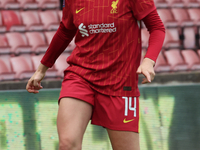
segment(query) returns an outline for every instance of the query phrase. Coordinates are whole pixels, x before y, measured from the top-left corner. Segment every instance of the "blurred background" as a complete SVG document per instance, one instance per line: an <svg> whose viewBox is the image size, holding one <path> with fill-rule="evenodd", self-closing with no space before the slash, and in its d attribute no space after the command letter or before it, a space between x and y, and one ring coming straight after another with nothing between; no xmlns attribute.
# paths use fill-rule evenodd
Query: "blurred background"
<svg viewBox="0 0 200 150"><path fill-rule="evenodd" d="M62 1L54 0L0 0L0 150L58 150L58 139L56 125L56 120L58 105L57 101L63 76L63 70L68 66L66 59L75 47L74 39L70 44L56 62L54 66L48 70L45 78L42 84L44 88L37 95L26 92L25 87L28 79L32 76L38 65L59 25L62 15ZM200 32L200 0L154 0L159 14L166 28L166 37L160 54L155 65L156 77L152 83L147 85L141 85L142 76L139 76L139 87L141 92L140 103L140 140L141 150L200 150L200 95L200 40L199 36ZM89 125L85 134L83 144L83 150L112 150L105 128ZM145 55L148 44L149 33L143 24L142 31L142 56Z"/></svg>

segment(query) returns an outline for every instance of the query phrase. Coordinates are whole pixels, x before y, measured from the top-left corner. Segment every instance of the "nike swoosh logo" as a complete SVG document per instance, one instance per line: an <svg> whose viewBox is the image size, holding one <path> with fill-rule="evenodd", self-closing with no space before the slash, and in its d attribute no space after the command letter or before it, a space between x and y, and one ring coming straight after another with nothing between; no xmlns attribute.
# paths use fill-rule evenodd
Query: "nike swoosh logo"
<svg viewBox="0 0 200 150"><path fill-rule="evenodd" d="M128 123L134 120L135 119L127 120L126 121L126 117L123 121L123 123Z"/></svg>
<svg viewBox="0 0 200 150"><path fill-rule="evenodd" d="M76 8L76 14L77 14L82 10L86 7L82 8L78 10Z"/></svg>

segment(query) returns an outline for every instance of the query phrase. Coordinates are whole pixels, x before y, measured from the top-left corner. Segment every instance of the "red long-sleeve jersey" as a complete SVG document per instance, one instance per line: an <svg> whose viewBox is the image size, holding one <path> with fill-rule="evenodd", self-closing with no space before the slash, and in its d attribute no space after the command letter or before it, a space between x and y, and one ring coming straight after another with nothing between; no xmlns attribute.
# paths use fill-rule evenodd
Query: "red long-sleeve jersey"
<svg viewBox="0 0 200 150"><path fill-rule="evenodd" d="M53 65L58 56L62 53L71 40L75 35L75 41L76 47L66 61L71 65L64 71L68 72L72 72L78 75L87 81L94 89L103 94L115 96L139 96L138 83L138 76L136 73L137 68L139 67L141 55L141 25L140 20L144 18L156 9L153 0L65 0L64 5L62 22L57 32L52 41L52 43L43 58L41 63L49 67ZM155 61L159 52L157 49L156 53L152 55L152 59ZM147 56L151 56L153 52L149 52ZM162 40L160 42L162 46Z"/></svg>

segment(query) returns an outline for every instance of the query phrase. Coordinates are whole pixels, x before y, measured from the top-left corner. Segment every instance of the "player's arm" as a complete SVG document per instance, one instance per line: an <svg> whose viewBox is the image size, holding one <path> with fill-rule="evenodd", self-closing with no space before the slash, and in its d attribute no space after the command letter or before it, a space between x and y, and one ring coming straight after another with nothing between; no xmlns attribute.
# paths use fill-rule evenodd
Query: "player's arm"
<svg viewBox="0 0 200 150"><path fill-rule="evenodd" d="M149 44L146 55L142 62L137 71L138 74L143 74L145 77L142 82L143 84L151 82L154 78L155 75L154 68L155 63L158 56L162 47L165 35L165 29L163 24L156 10L154 10L145 17L142 19L150 34L149 43Z"/></svg>
<svg viewBox="0 0 200 150"><path fill-rule="evenodd" d="M50 68L51 67L52 67L57 59L66 48L72 40L75 35L77 28L71 29L66 28L63 22L61 22L59 27L52 40L46 52L41 61L42 64Z"/></svg>
<svg viewBox="0 0 200 150"><path fill-rule="evenodd" d="M52 67L53 65L57 59L66 48L72 40L76 33L77 29L73 22L73 14L71 11L69 1L65 0L64 2L63 9L63 13L62 11L63 17L62 15L62 20L59 27L52 40L44 56L41 61L42 64L48 67Z"/></svg>
<svg viewBox="0 0 200 150"><path fill-rule="evenodd" d="M62 22L61 21L59 28L53 38L46 52L41 61L41 63L34 74L27 83L26 90L31 93L38 93L41 88L42 88L41 84L41 80L43 79L48 68L52 67L56 60L60 55L66 48L73 38L76 32L76 30L72 30L66 29Z"/></svg>
<svg viewBox="0 0 200 150"><path fill-rule="evenodd" d="M62 20L59 27L54 36L46 52L41 61L41 63L34 74L27 83L26 90L31 93L38 93L41 88L42 88L41 83L40 85L42 79L43 79L48 68L52 67L57 59L66 48L69 44L75 35L77 29L73 23L73 17L71 12L70 11L69 6L67 3L63 9L63 15Z"/></svg>
<svg viewBox="0 0 200 150"><path fill-rule="evenodd" d="M70 30L66 29L62 22L61 22L60 26L53 38L48 48L48 49L43 57L39 66L34 74L27 83L26 90L31 93L38 93L41 88L42 88L41 83L42 79L43 79L48 68L52 67L56 60L60 55L66 48L74 36L76 31L74 30Z"/></svg>

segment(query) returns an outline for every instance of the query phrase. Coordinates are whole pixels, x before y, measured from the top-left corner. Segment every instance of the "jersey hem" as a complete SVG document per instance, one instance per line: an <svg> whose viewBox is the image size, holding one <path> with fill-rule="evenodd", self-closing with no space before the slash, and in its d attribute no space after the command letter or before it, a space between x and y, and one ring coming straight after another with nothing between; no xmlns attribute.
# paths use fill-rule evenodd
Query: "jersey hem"
<svg viewBox="0 0 200 150"><path fill-rule="evenodd" d="M119 96L123 96L134 97L139 97L140 96L140 92L138 88L137 86L137 91L136 89L134 93L136 94L129 94L131 93L125 94L118 94L120 95L116 94L110 94L106 92L103 92L91 84L90 81L89 81L85 79L81 76L75 72L74 72L70 70L67 70L66 68L65 73L66 75L66 72L70 72L78 76L87 82L90 87L91 88L95 91L104 95L113 96L117 96L115 97ZM114 92L117 93L119 92Z"/></svg>
<svg viewBox="0 0 200 150"><path fill-rule="evenodd" d="M122 95L112 94L105 93L100 90L99 90L94 87L89 83L89 86L94 90L97 92L98 92L104 95L113 96L117 96L115 97L122 96L134 97L138 97L141 95L139 94L126 94ZM117 93L117 92L116 91L116 93Z"/></svg>

